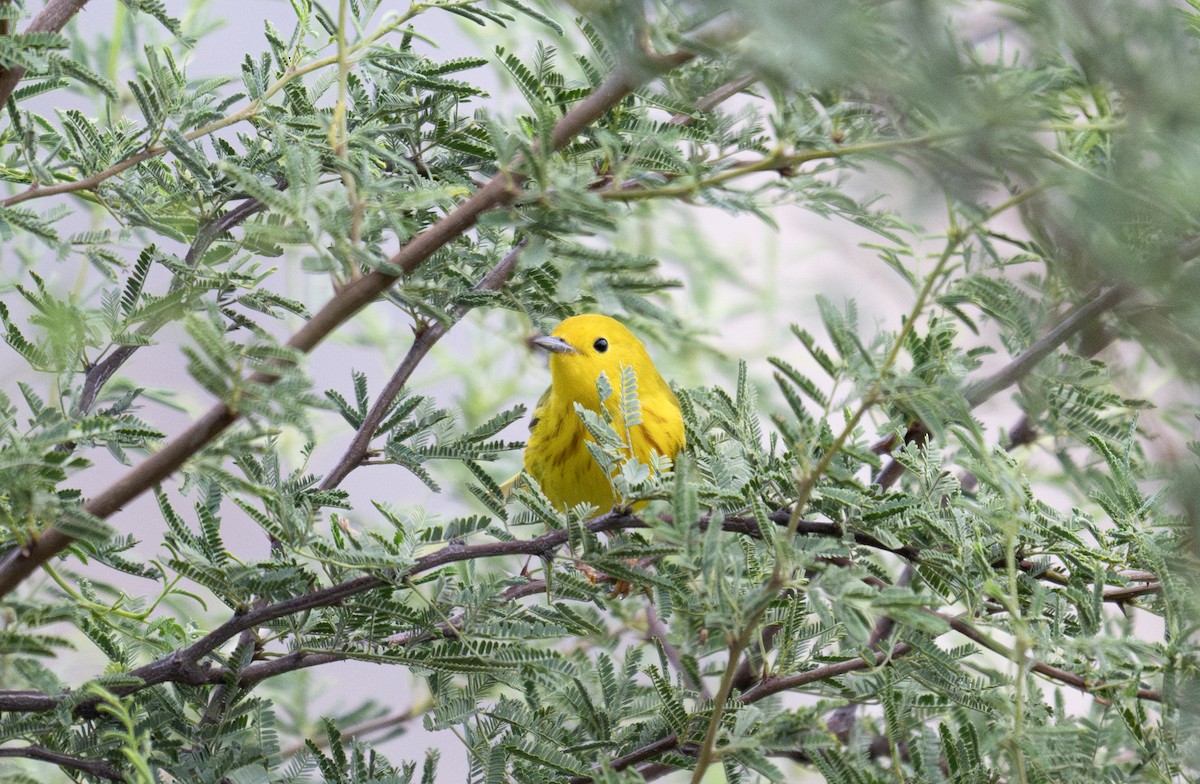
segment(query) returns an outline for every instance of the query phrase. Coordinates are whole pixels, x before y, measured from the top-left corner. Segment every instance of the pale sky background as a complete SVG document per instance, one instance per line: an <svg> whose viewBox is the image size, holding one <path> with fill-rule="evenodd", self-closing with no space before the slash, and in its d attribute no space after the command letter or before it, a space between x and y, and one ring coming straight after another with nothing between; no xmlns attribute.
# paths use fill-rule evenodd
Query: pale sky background
<svg viewBox="0 0 1200 784"><path fill-rule="evenodd" d="M696 249L665 245L682 230L693 233L696 248L736 262L754 284L750 289L714 283L722 317L712 320L705 342L719 355L711 365L727 387L734 382L737 358L747 359L752 377L767 385L773 372L764 358L774 353L803 368L807 358L786 327L793 322L821 335L815 296L819 293L836 303L852 297L858 301L863 333L870 334L878 324L892 330L913 299L905 283L859 243L877 239L861 228L789 208L777 211L778 233L749 217L734 218L713 208L686 208L664 213L655 222L639 221L619 240L631 248L651 237L669 270L686 270L686 255ZM526 333L513 330L511 320L475 314L454 330L417 372L410 385L416 392L436 395L444 406L452 403L462 384L446 369L479 351L510 353L521 396L497 401L497 406L523 401L530 406L549 379L542 358L530 356L521 345ZM316 349L308 368L318 391L333 387L349 397L351 369L368 373L372 393L381 388L410 343L409 325L396 310L377 303L357 318L355 325ZM243 55L264 50L263 22L269 19L283 32L290 31L291 7L282 0L256 0L252 2L213 2L205 16L226 20L217 33L204 37L183 62L192 78L220 75L238 76ZM286 677L307 679L308 719L345 710L368 698L393 710L410 704L421 685L402 668L349 662L321 667ZM147 406L146 417L172 435L213 402L186 377L180 332L167 330L156 345L139 351L121 372L143 384L174 389L190 415ZM402 507L424 504L448 517L458 511L398 467L369 467L356 470L342 486L354 498L374 498ZM505 33L481 46L479 35L493 35L446 13L429 12L418 19L416 29L440 42L439 60L478 53L489 57L496 42L528 55L534 40ZM408 733L380 746L393 762L420 759L428 745L443 750L439 782L464 781L466 773L463 747L450 732L426 734L418 720L410 723ZM872 168L856 182L863 192L888 193L909 217L935 232L945 208L928 193L905 185L894 172ZM144 543L136 552L149 557L162 525L157 507L147 494L110 520L118 530L134 532ZM282 290L314 306L328 297L328 280L295 270L294 256L271 261L283 267L293 263L279 278ZM353 434L338 420L329 419L309 468L322 474L335 463ZM228 504L224 532L234 553L256 558L267 546L259 530L241 522ZM500 70L484 68L465 77L494 91L483 103L503 116L520 108L519 96L495 79ZM102 669L105 661L86 643L69 660L53 665L75 685ZM108 34L114 17L114 0L92 0L76 21L79 30ZM998 434L1016 420L1016 408L1002 394L977 412ZM76 482L89 494L101 488L124 470L109 461L81 474ZM704 382L676 364L669 351L650 345L663 375L689 385ZM73 264L40 268L54 286L73 286L79 271ZM1145 377L1146 388L1126 391L1132 395L1171 394L1170 377L1160 372ZM7 379L26 371L22 359L0 345L0 373ZM351 334L394 336L382 350L354 344ZM686 317L699 315L686 290L672 294L675 309ZM516 470L518 455L491 470L501 479ZM360 501L354 525L370 524L370 505ZM182 16L188 5L180 0L165 0L170 13ZM132 580L129 590L152 591L153 586ZM523 440L524 423L505 434ZM49 106L63 106L57 95L45 96ZM1160 634L1151 622L1141 628L1148 635Z"/></svg>

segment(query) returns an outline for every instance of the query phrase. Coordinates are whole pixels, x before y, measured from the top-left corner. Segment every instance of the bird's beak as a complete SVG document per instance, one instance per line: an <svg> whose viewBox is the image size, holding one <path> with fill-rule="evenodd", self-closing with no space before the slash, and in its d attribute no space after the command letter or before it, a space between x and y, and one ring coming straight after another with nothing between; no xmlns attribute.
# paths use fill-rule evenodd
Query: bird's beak
<svg viewBox="0 0 1200 784"><path fill-rule="evenodd" d="M531 337L528 342L530 346L543 349L551 353L562 354L571 354L579 352L567 342L561 338L550 336L539 336Z"/></svg>

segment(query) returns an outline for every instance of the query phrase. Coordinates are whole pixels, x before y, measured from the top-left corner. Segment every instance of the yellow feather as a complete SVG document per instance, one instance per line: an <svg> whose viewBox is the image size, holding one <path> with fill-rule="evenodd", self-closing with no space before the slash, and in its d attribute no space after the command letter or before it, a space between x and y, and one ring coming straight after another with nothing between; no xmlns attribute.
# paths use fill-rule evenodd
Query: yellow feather
<svg viewBox="0 0 1200 784"><path fill-rule="evenodd" d="M524 454L524 470L537 482L551 502L562 510L584 502L606 511L617 503L609 481L585 444L592 439L575 410L576 403L599 414L597 379L603 372L615 388L620 386L622 368L631 367L636 374L642 421L626 430L620 411L619 395L614 394L606 403L615 430L625 439L636 459L648 465L653 452L674 459L685 443L683 420L676 396L655 367L642 342L617 320L601 315L581 315L564 320L550 336L562 342L554 342L550 359L551 384L534 409L529 441Z"/></svg>

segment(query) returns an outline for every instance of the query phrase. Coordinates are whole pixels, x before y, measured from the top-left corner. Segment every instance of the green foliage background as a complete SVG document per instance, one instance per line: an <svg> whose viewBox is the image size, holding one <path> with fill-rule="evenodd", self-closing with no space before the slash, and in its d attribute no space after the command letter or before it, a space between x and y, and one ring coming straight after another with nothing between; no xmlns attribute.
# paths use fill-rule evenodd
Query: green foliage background
<svg viewBox="0 0 1200 784"><path fill-rule="evenodd" d="M291 2L293 18L219 78L191 78L183 62L221 7L124 0L106 36L69 1L40 8L2 2L0 158L0 311L12 373L0 388L0 602L0 765L10 780L166 782L376 782L499 781L792 780L803 774L833 782L1003 782L1192 781L1199 771L1195 581L1196 443L1169 459L1153 439L1194 439L1195 404L1130 400L1147 376L1170 378L1191 395L1198 365L1200 218L1200 13L1190 6L1093 2L747 2L526 4L521 0ZM536 394L518 338L581 311L617 314L670 362L688 427L688 448L669 472L623 463L620 441L600 416L587 418L620 497L639 508L557 510L533 487L505 497L498 483L519 461L525 406ZM903 311L860 317L856 302L771 288L761 264L702 245L691 223L719 211L740 217L739 232L768 232L796 206L860 233L905 297ZM323 668L355 659L416 683L411 706L365 704L316 721L309 698ZM356 371L323 390L311 382L328 336L395 362L395 374ZM438 752L408 743L390 761L375 748L416 723L453 741L467 764L438 770ZM771 358L721 355L723 324L757 311ZM177 349L194 385L153 389L126 360ZM461 16L477 51L448 58L430 44L434 18ZM427 486L429 504L393 506L387 484L403 471ZM135 526L124 505L153 493L162 524ZM81 678L71 651L104 657L104 673ZM821 328L785 326L790 314L816 308ZM216 407L182 414L172 406L194 393ZM636 378L613 379L634 415ZM342 481L353 472L381 477L378 490ZM804 265L804 249L785 247L776 264ZM517 103L491 103L494 83ZM350 443L341 458L316 445Z"/></svg>

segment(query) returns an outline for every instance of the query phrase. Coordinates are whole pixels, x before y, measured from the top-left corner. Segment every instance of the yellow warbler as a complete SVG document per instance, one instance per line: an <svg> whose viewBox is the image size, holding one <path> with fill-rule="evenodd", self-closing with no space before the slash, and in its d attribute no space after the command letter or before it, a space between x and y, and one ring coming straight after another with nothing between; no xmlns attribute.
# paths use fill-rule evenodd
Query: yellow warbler
<svg viewBox="0 0 1200 784"><path fill-rule="evenodd" d="M599 414L598 378L603 372L614 388L620 388L623 368L631 368L636 374L642 421L626 429L620 408L620 394L612 394L605 403L615 429L641 463L649 465L652 452L674 459L685 443L683 419L676 396L654 366L642 342L618 321L603 315L581 315L566 319L548 336L534 337L529 343L550 352L551 385L535 407L528 444L524 454L524 467L554 505L563 510L585 502L606 511L617 503L609 481L585 444L593 439L574 408L576 403Z"/></svg>

